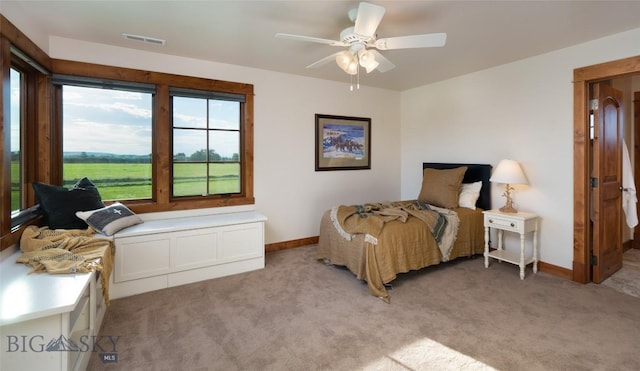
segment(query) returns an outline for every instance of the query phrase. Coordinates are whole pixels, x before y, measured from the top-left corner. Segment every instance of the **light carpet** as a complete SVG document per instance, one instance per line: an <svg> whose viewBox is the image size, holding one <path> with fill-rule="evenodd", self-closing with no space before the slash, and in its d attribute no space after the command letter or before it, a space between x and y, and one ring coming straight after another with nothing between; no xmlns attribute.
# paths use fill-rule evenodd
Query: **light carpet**
<svg viewBox="0 0 640 371"><path fill-rule="evenodd" d="M315 259L316 245L267 253L265 269L113 300L99 335L117 337L117 363L101 363L98 351L92 355L88 370L460 370L640 370L640 299L620 293L604 285L574 283L542 272L533 275L528 266L526 278L520 281L518 266L494 262L486 269L481 258L466 258L402 275L393 282L390 305L369 294L367 286L346 269L325 265Z"/></svg>

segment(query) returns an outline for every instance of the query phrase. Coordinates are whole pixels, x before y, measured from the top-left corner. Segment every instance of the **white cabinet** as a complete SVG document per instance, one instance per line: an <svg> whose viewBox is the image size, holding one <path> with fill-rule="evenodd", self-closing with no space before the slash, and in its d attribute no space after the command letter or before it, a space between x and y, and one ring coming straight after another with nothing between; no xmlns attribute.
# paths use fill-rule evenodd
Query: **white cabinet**
<svg viewBox="0 0 640 371"><path fill-rule="evenodd" d="M0 264L0 342L2 346L0 352L0 371L43 370L85 370L92 352L93 337L97 335L106 309L99 280L94 272L86 273L53 275L45 273L39 274L30 274L31 268L15 262L21 253L17 252L5 258Z"/></svg>
<svg viewBox="0 0 640 371"><path fill-rule="evenodd" d="M111 299L233 274L264 268L264 224L267 218L256 212L238 212L233 213L153 220L125 229L114 236L116 251L113 281L110 287Z"/></svg>

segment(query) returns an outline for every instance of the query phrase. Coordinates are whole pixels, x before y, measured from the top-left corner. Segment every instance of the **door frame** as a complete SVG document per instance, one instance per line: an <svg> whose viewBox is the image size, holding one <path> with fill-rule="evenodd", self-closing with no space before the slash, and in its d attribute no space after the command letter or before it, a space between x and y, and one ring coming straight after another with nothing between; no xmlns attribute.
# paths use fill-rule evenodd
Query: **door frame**
<svg viewBox="0 0 640 371"><path fill-rule="evenodd" d="M640 73L640 56L636 56L618 60L575 69L573 82L574 92L574 211L574 227L573 264L572 279L577 282L584 283L591 282L591 275L590 252L592 247L590 217L590 157L591 151L589 133L589 122L588 118L589 108L588 96L589 92L589 83L596 81L620 77L633 74Z"/></svg>
<svg viewBox="0 0 640 371"><path fill-rule="evenodd" d="M634 180L635 184L640 184L640 91L634 91L633 93L632 104L633 108L632 110L634 119L633 126L633 133L634 143L633 148L629 148L630 153L634 156ZM633 235L633 239L631 242L631 248L640 249L640 228L634 228ZM640 214L640 204L636 204L636 210L639 216Z"/></svg>

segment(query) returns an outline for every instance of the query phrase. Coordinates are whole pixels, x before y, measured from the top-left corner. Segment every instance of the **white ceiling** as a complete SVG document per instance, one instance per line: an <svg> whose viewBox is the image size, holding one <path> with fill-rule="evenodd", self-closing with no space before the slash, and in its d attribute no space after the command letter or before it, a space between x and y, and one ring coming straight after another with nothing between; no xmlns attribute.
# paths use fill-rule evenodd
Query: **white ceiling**
<svg viewBox="0 0 640 371"><path fill-rule="evenodd" d="M304 67L341 49L329 45L274 38L277 32L305 35L337 40L342 29L353 25L347 16L348 9L357 7L359 1L218 1L181 1L159 0L133 1L61 1L1 0L0 12L17 26L29 21L29 27L44 34L201 59L344 82L349 82L349 76L332 63L313 69ZM441 48L391 50L381 52L397 66L384 74L377 71L361 75L361 84L397 90L403 90L555 50L594 39L640 27L640 1L372 1L368 1L386 7L386 12L377 31L379 38L439 32L447 32L447 44ZM165 46L152 45L124 39L122 32L167 40Z"/></svg>

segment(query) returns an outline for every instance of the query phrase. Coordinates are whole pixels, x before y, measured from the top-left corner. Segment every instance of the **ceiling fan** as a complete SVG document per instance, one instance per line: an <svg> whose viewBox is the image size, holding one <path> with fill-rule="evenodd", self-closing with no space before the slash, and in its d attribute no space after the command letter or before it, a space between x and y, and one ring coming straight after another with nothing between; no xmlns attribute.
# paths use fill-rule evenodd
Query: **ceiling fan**
<svg viewBox="0 0 640 371"><path fill-rule="evenodd" d="M385 50L415 48L436 47L444 46L446 41L446 33L436 33L383 38L377 38L376 30L386 12L384 7L364 2L360 2L358 8L351 9L348 13L349 19L354 22L354 26L344 29L340 34L340 40L333 40L315 37L281 33L277 33L275 37L327 44L333 46L346 47L347 49L334 53L307 66L307 68L315 68L335 60L339 67L349 74L354 75L359 74L359 66L363 67L368 74L374 70L385 72L395 68L394 64L376 50Z"/></svg>

